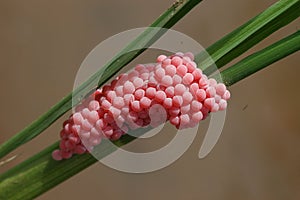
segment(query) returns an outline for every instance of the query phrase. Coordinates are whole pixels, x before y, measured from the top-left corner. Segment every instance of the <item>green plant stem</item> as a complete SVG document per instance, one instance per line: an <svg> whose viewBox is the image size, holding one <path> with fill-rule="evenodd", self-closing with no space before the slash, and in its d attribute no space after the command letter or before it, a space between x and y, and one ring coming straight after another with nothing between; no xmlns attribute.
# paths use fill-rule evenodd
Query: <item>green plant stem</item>
<svg viewBox="0 0 300 200"><path fill-rule="evenodd" d="M34 198L45 192L76 174L98 161L91 154L75 155L71 159L59 161L59 162L52 159L51 155L52 151L58 148L59 141L52 145L12 169L1 175L0 182L0 199L7 199L12 200L16 199L25 200ZM97 152L101 152L98 158L102 158L116 150L114 147L104 140L97 148ZM113 143L118 147L119 147L128 143L136 138L129 135L125 135ZM140 129L135 131L134 135L142 134ZM142 131L147 132L150 128L146 128Z"/></svg>
<svg viewBox="0 0 300 200"><path fill-rule="evenodd" d="M222 71L222 79L225 84L229 86L243 79L273 63L291 54L300 50L300 31L297 32L265 48L243 59L226 70ZM218 75L214 77L218 80Z"/></svg>
<svg viewBox="0 0 300 200"><path fill-rule="evenodd" d="M281 0L271 6L260 14L250 20L246 23L224 37L206 49L209 54L210 54L211 58L207 58L206 53L198 54L195 58L197 62L202 61L201 67L204 71L205 74L210 74L215 71L215 63L219 69L252 47L265 38L273 33L277 30L283 27L299 17L300 15L300 0Z"/></svg>
<svg viewBox="0 0 300 200"><path fill-rule="evenodd" d="M168 9L154 22L139 36L126 47L110 61L100 70L93 75L72 93L69 94L44 114L24 129L2 144L0 146L0 159L21 145L29 141L38 135L47 128L72 107L72 96L80 102L80 95L88 92L98 84L99 87L104 83L123 67L144 51L148 47L158 39L167 29L154 29L150 27L166 28L170 28L193 8L203 0L180 0L175 3ZM98 83L99 77L102 78Z"/></svg>
<svg viewBox="0 0 300 200"><path fill-rule="evenodd" d="M68 160L60 161L54 161L51 157L51 152L58 147L58 143L56 143L37 154L15 167L0 176L0 199L8 199L12 200L23 199L21 200L31 199L41 194L81 171L97 161L91 154L77 155ZM272 63L287 56L300 49L300 33L299 31L294 34L285 38L266 48L256 53L249 56L221 73L225 83L229 86L241 80L262 69ZM105 142L100 145L98 151L102 152L101 156L104 157L115 150ZM121 139L115 142L116 146L122 146L134 140L135 138L125 134Z"/></svg>

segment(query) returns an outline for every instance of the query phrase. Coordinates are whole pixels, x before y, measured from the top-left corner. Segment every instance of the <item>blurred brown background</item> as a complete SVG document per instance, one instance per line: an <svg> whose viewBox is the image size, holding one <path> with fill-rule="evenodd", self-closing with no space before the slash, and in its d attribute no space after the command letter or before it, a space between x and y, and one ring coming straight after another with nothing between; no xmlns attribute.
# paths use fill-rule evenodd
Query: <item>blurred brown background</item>
<svg viewBox="0 0 300 200"><path fill-rule="evenodd" d="M229 199L262 199L279 200L286 199L293 200L300 199L300 143L299 104L300 98L298 86L300 54L296 53L231 87L232 97L229 105L225 127L219 141L209 156L201 161L197 156L203 136L199 136L188 151L178 161L166 168L149 174L127 174L113 170L98 163L39 197L40 200L57 199L81 199L85 198L118 199L206 199L210 200ZM125 30L148 25L173 3L173 0L154 1L128 0L124 1L68 0L57 1L35 0L0 0L0 87L1 93L0 142L3 142L51 107L65 95L72 90L74 78L81 63L85 57L98 43L111 36ZM178 23L174 29L190 36L206 47L272 4L276 0L246 0L236 1L208 0L203 2ZM58 134L64 117L52 126L43 134L10 155L19 154L18 158L0 169L0 173L59 139ZM259 45L247 52L248 54L299 29L299 19L276 33Z"/></svg>

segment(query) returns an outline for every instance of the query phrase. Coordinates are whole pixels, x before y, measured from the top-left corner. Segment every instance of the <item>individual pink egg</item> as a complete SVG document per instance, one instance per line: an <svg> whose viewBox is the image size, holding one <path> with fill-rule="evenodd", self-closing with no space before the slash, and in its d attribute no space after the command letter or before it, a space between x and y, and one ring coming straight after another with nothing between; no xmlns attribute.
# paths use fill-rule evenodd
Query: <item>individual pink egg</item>
<svg viewBox="0 0 300 200"><path fill-rule="evenodd" d="M194 78L192 74L190 73L186 73L183 77L183 83L187 85L191 84L193 82Z"/></svg>
<svg viewBox="0 0 300 200"><path fill-rule="evenodd" d="M156 75L155 78L158 78L156 79L161 80L165 75L165 70L162 68L158 68L157 70L156 68L155 75Z"/></svg>
<svg viewBox="0 0 300 200"><path fill-rule="evenodd" d="M121 97L115 97L113 100L112 105L115 107L120 109L121 108L125 106L125 103L123 98Z"/></svg>
<svg viewBox="0 0 300 200"><path fill-rule="evenodd" d="M59 150L54 150L52 153L52 158L57 161L59 161L63 159L61 153L61 151Z"/></svg>
<svg viewBox="0 0 300 200"><path fill-rule="evenodd" d="M227 90L226 90L222 97L224 100L228 100L230 97L231 96L229 91Z"/></svg>
<svg viewBox="0 0 300 200"><path fill-rule="evenodd" d="M163 60L162 63L162 67L165 67L171 64L171 59L167 58Z"/></svg>
<svg viewBox="0 0 300 200"><path fill-rule="evenodd" d="M192 73L193 77L194 75L194 80L197 81L199 81L202 76L202 70L198 68L196 68Z"/></svg>
<svg viewBox="0 0 300 200"><path fill-rule="evenodd" d="M133 80L133 84L135 88L139 88L142 87L144 82L142 78L137 77Z"/></svg>
<svg viewBox="0 0 300 200"><path fill-rule="evenodd" d="M177 95L181 95L188 89L182 84L177 84L174 88L174 94Z"/></svg>
<svg viewBox="0 0 300 200"><path fill-rule="evenodd" d="M166 96L165 92L161 91L157 91L155 95L155 100L158 102L163 102L166 97Z"/></svg>
<svg viewBox="0 0 300 200"><path fill-rule="evenodd" d="M183 98L183 104L188 104L192 101L193 97L192 95L189 91L185 91L187 92L184 92L182 96Z"/></svg>
<svg viewBox="0 0 300 200"><path fill-rule="evenodd" d="M150 87L146 89L146 96L151 99L152 98L154 98L156 94L156 89L152 87Z"/></svg>
<svg viewBox="0 0 300 200"><path fill-rule="evenodd" d="M214 97L216 95L216 91L215 87L209 86L206 90L206 96L209 97Z"/></svg>
<svg viewBox="0 0 300 200"><path fill-rule="evenodd" d="M145 91L142 89L138 89L134 92L134 96L136 100L140 100L141 98L145 96Z"/></svg>
<svg viewBox="0 0 300 200"><path fill-rule="evenodd" d="M177 116L171 116L170 119L170 123L175 126L178 126L180 123L180 118Z"/></svg>
<svg viewBox="0 0 300 200"><path fill-rule="evenodd" d="M173 107L169 109L168 112L171 116L178 116L180 113L180 108Z"/></svg>
<svg viewBox="0 0 300 200"><path fill-rule="evenodd" d="M142 109L140 105L140 102L138 101L133 101L131 104L131 109L136 112L140 112Z"/></svg>
<svg viewBox="0 0 300 200"><path fill-rule="evenodd" d="M157 57L157 61L158 63L161 62L167 58L167 56L163 55L161 55Z"/></svg>
<svg viewBox="0 0 300 200"><path fill-rule="evenodd" d="M191 108L190 109L190 104L188 104L180 107L182 108L180 110L182 114L186 114L190 112Z"/></svg>
<svg viewBox="0 0 300 200"><path fill-rule="evenodd" d="M166 74L172 77L176 74L176 67L173 65L169 65L167 66L166 67Z"/></svg>
<svg viewBox="0 0 300 200"><path fill-rule="evenodd" d="M140 101L140 103L141 107L146 109L150 107L151 103L151 100L147 97L142 97Z"/></svg>
<svg viewBox="0 0 300 200"><path fill-rule="evenodd" d="M194 122L198 123L199 122L203 119L203 115L201 111L199 111L194 113L193 113L191 118Z"/></svg>
<svg viewBox="0 0 300 200"><path fill-rule="evenodd" d="M183 104L183 100L181 96L175 95L177 96L175 96L172 98L173 102L172 102L174 107L179 107Z"/></svg>
<svg viewBox="0 0 300 200"><path fill-rule="evenodd" d="M198 89L196 92L196 96L198 101L201 102L205 100L206 96L206 91L203 89Z"/></svg>
<svg viewBox="0 0 300 200"><path fill-rule="evenodd" d="M173 80L171 76L167 75L163 77L161 81L161 84L166 87L171 86L173 84Z"/></svg>
<svg viewBox="0 0 300 200"><path fill-rule="evenodd" d="M100 107L100 105L98 101L94 100L92 100L89 104L89 110L98 110Z"/></svg>
<svg viewBox="0 0 300 200"><path fill-rule="evenodd" d="M163 104L164 107L168 109L172 107L173 106L173 102L172 104L173 101L172 98L165 98Z"/></svg>
<svg viewBox="0 0 300 200"><path fill-rule="evenodd" d="M217 94L219 94L221 96L225 93L226 89L226 86L222 83L218 83L216 86L216 90Z"/></svg>
<svg viewBox="0 0 300 200"><path fill-rule="evenodd" d="M223 99L221 99L219 103L219 109L221 110L225 110L227 106L227 101Z"/></svg>
<svg viewBox="0 0 300 200"><path fill-rule="evenodd" d="M175 86L182 83L182 79L179 75L175 74L173 77L173 86Z"/></svg>
<svg viewBox="0 0 300 200"><path fill-rule="evenodd" d="M178 66L182 64L182 58L181 58L178 56L174 56L171 60L171 64L175 66Z"/></svg>
<svg viewBox="0 0 300 200"><path fill-rule="evenodd" d="M165 94L166 92L167 97L172 98L173 97L175 93L174 92L174 87L172 86L167 87L165 90Z"/></svg>
<svg viewBox="0 0 300 200"><path fill-rule="evenodd" d="M204 104L210 111L213 107L215 103L215 99L213 98L207 98L208 99L205 99Z"/></svg>
<svg viewBox="0 0 300 200"><path fill-rule="evenodd" d="M191 102L191 109L194 111L200 111L202 107L202 103L198 101L194 100Z"/></svg>
<svg viewBox="0 0 300 200"><path fill-rule="evenodd" d="M177 68L177 69L176 73L182 77L186 74L188 70L186 69L188 68L184 65L179 65Z"/></svg>
<svg viewBox="0 0 300 200"><path fill-rule="evenodd" d="M123 90L124 94L132 94L135 90L134 84L130 81L126 81L124 84Z"/></svg>

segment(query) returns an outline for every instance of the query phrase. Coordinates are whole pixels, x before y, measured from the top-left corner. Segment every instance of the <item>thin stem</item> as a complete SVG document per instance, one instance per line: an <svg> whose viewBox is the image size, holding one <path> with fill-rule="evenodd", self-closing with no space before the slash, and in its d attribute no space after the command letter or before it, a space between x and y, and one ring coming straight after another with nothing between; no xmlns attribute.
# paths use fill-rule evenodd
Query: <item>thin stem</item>
<svg viewBox="0 0 300 200"><path fill-rule="evenodd" d="M267 37L273 33L291 22L296 19L300 16L300 0L280 0L255 17L250 20L246 23L224 37L206 49L209 54L210 54L211 58L207 58L206 52L198 54L196 57L196 61L202 61L201 67L204 71L205 74L211 74L215 69L214 65L216 64L218 68L222 67Z"/></svg>
<svg viewBox="0 0 300 200"><path fill-rule="evenodd" d="M266 48L255 53L245 58L222 72L222 79L225 84L229 86L234 84L243 79L277 61L291 54L300 50L300 31L298 31L293 34L271 45ZM214 77L218 79L218 76Z"/></svg>
<svg viewBox="0 0 300 200"><path fill-rule="evenodd" d="M0 176L0 199L8 199L12 200L17 199L23 200L32 199L54 187L98 161L91 154L75 155L71 159L59 161L59 162L52 159L51 154L52 151L58 148L58 141L52 145L20 164ZM129 135L125 135L113 143L117 146L113 148L105 139L101 144L97 146L97 151L102 153L97 157L102 158L115 151L117 147L122 146L134 140L136 138ZM150 128L145 128L143 129L137 129L131 133L135 135L142 134L150 130Z"/></svg>

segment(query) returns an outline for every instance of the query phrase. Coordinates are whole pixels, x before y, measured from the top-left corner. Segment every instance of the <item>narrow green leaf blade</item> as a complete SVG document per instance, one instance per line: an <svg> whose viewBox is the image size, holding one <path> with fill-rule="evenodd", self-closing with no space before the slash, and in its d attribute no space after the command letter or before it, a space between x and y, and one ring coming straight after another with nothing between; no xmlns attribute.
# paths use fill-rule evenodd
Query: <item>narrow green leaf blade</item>
<svg viewBox="0 0 300 200"><path fill-rule="evenodd" d="M295 52L300 50L300 31L297 32L259 51L247 57L225 70L221 73L223 81L227 86L231 85L243 79L260 70L281 59Z"/></svg>
<svg viewBox="0 0 300 200"><path fill-rule="evenodd" d="M98 161L91 154L75 155L70 159L59 161L55 161L51 156L52 151L58 148L58 141L52 145L15 167L0 176L0 199L19 200L29 200L34 198L54 187ZM113 147L105 139L97 148L97 152L101 152L98 158L104 157L115 151L117 147L122 146L134 140L135 137L128 135L124 135L119 140L112 142L117 146ZM145 128L143 129L139 129L132 132L133 135L137 135L142 134L150 130L150 128Z"/></svg>
<svg viewBox="0 0 300 200"><path fill-rule="evenodd" d="M280 0L264 11L221 39L206 49L209 54L210 54L212 59L205 59L206 56L200 53L196 57L197 62L203 59L205 60L201 63L201 67L204 71L205 74L211 74L216 69L211 65L216 64L219 69L245 52L252 47L273 33L291 22L296 19L300 16L300 0Z"/></svg>

